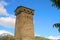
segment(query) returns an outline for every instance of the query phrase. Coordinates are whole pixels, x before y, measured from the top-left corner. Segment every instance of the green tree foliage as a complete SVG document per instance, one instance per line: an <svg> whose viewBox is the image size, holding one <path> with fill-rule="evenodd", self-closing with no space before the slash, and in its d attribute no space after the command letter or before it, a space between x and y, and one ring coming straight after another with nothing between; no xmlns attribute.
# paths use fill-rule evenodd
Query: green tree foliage
<svg viewBox="0 0 60 40"><path fill-rule="evenodd" d="M56 23L52 26L58 28L59 33L60 31L60 23Z"/></svg>
<svg viewBox="0 0 60 40"><path fill-rule="evenodd" d="M56 6L59 10L60 8L60 0L51 0L53 6ZM59 33L60 31L60 23L56 23L52 26L58 28Z"/></svg>
<svg viewBox="0 0 60 40"><path fill-rule="evenodd" d="M55 6L60 9L60 0L51 0L53 6Z"/></svg>

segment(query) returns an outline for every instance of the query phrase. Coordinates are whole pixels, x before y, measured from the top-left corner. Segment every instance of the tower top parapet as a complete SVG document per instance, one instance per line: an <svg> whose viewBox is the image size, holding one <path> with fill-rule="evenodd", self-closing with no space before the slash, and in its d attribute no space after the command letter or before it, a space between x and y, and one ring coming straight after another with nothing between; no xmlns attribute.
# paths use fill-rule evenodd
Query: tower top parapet
<svg viewBox="0 0 60 40"><path fill-rule="evenodd" d="M29 14L34 15L34 10L31 9L23 6L18 6L20 7L17 7L15 11L15 15L17 15L21 13L22 12L28 13Z"/></svg>

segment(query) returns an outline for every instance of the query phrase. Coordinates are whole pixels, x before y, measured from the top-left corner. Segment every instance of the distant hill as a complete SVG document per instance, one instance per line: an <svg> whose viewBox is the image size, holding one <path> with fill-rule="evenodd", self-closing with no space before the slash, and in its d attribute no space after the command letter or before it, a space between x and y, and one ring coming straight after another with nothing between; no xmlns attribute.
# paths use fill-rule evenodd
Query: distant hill
<svg viewBox="0 0 60 40"><path fill-rule="evenodd" d="M14 40L14 37L12 35L5 33L4 33L0 35L0 40Z"/></svg>
<svg viewBox="0 0 60 40"><path fill-rule="evenodd" d="M42 37L37 36L36 35L35 40L49 40L49 39Z"/></svg>
<svg viewBox="0 0 60 40"><path fill-rule="evenodd" d="M12 35L5 33L1 35L0 36L0 40L14 40L14 37ZM50 40L48 39L43 37L37 36L35 36L35 40Z"/></svg>

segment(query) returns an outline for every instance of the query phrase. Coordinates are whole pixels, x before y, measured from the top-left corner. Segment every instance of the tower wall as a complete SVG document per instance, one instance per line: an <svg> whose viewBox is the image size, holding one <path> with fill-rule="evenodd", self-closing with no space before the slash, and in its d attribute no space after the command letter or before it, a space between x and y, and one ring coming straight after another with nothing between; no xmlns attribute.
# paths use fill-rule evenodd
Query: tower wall
<svg viewBox="0 0 60 40"><path fill-rule="evenodd" d="M33 11L30 9L24 7L20 7L14 11L16 11L16 19L15 32L15 40L34 40L34 34L33 21ZM23 9L24 9L24 10L23 11Z"/></svg>

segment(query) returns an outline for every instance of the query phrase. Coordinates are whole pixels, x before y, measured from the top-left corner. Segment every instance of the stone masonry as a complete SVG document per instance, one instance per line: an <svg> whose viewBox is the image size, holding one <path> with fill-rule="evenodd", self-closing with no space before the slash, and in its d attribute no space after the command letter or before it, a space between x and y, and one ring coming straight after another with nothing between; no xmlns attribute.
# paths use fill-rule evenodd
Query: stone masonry
<svg viewBox="0 0 60 40"><path fill-rule="evenodd" d="M23 6L21 6L17 7L17 9L15 11L16 19L15 32L14 40L34 40L34 30L33 25L34 27L33 22L33 20L34 10L33 10L29 8L27 8Z"/></svg>

